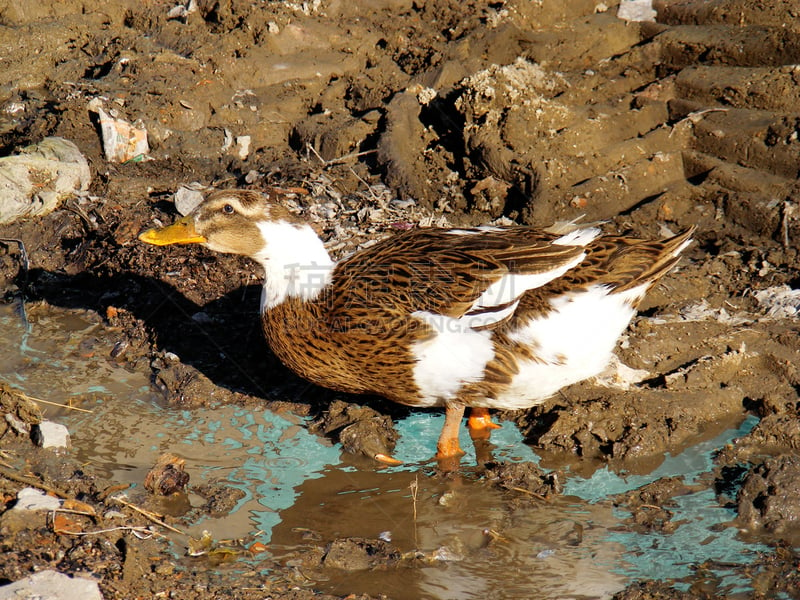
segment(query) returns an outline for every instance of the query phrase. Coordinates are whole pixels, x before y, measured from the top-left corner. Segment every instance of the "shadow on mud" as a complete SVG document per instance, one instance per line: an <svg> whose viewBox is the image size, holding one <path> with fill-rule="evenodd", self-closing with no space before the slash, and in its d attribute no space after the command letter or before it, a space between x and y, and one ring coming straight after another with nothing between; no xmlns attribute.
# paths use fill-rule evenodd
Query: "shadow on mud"
<svg viewBox="0 0 800 600"><path fill-rule="evenodd" d="M111 326L122 326L124 333L132 338L131 344L144 344L177 355L182 363L195 368L217 385L233 391L264 398L271 398L279 391L285 394L287 386L296 387L304 384L280 364L272 354L262 335L258 310L261 285L242 286L202 306L189 299L173 286L157 279L130 273L106 276L83 273L75 275L34 269L29 272L27 286L23 287L27 300L41 300L61 308L94 310L103 315ZM143 326L136 327L134 320L141 322Z"/></svg>

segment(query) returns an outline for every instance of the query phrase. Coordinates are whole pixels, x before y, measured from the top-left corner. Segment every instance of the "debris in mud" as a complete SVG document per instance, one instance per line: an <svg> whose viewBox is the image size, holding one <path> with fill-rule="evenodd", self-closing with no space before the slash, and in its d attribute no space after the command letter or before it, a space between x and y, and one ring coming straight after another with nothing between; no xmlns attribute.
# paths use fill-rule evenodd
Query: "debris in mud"
<svg viewBox="0 0 800 600"><path fill-rule="evenodd" d="M394 566L401 560L401 554L391 544L380 539L371 539L353 537L334 540L328 546L322 560L322 565L329 568L335 568L350 571L354 571Z"/></svg>
<svg viewBox="0 0 800 600"><path fill-rule="evenodd" d="M28 487L19 491L17 495L17 501L12 510L23 510L27 511L48 510L53 510L61 507L61 502L58 498L46 494L40 490Z"/></svg>
<svg viewBox="0 0 800 600"><path fill-rule="evenodd" d="M240 500L245 497L245 492L240 489L232 487L221 481L211 481L207 483L199 486L192 486L192 492L197 494L206 500L203 506L198 509L201 514L206 514L212 518L217 518L229 514L235 507Z"/></svg>
<svg viewBox="0 0 800 600"><path fill-rule="evenodd" d="M99 120L105 157L107 161L120 163L133 162L138 162L144 159L150 151L147 139L147 131L143 123L139 121L132 125L123 119L116 117L113 110L109 113L104 110L102 101L98 98L94 98L88 105L89 110L97 114Z"/></svg>
<svg viewBox="0 0 800 600"><path fill-rule="evenodd" d="M340 400L334 400L323 415L309 426L309 431L327 436L334 434L345 450L353 454L366 456L371 458L384 457L389 458L395 446L398 436L390 416L382 415L372 408L347 403Z"/></svg>
<svg viewBox="0 0 800 600"><path fill-rule="evenodd" d="M504 489L522 492L542 500L561 493L563 488L561 481L565 475L556 471L546 472L531 462L496 462L485 464L484 477L490 482Z"/></svg>
<svg viewBox="0 0 800 600"><path fill-rule="evenodd" d="M81 576L71 577L53 570L45 570L28 576L11 584L0 587L0 598L10 600L14 598L26 598L42 600L104 600L96 580Z"/></svg>
<svg viewBox="0 0 800 600"><path fill-rule="evenodd" d="M58 137L49 137L36 144L22 148L18 154L0 158L0 224L6 224L24 218L45 215L56 209L62 201L88 190L92 179L88 162L74 142Z"/></svg>
<svg viewBox="0 0 800 600"><path fill-rule="evenodd" d="M800 531L800 456L787 454L767 459L762 463L753 467L747 475L737 497L737 507L739 518L742 524L752 530L763 529L771 533L782 535L792 534L796 536Z"/></svg>
<svg viewBox="0 0 800 600"><path fill-rule="evenodd" d="M698 600L698 598L707 598L710 600L717 597L716 594L698 595L693 592L685 592L677 589L668 583L660 581L644 581L632 583L624 590L614 595L612 600Z"/></svg>
<svg viewBox="0 0 800 600"><path fill-rule="evenodd" d="M676 496L688 494L698 490L699 486L691 487L685 484L682 478L676 477L664 477L628 493L617 496L614 500L615 506L623 506L631 510L631 515L627 520L632 530L642 533L657 531L663 534L669 534L674 532L680 524L671 520L674 513L668 509L677 505L672 499Z"/></svg>
<svg viewBox="0 0 800 600"><path fill-rule="evenodd" d="M18 435L25 436L30 434L32 426L38 424L42 421L41 412L36 404L26 396L16 391L5 383L0 381L0 412L4 415L0 423L0 440L5 435L9 428Z"/></svg>
<svg viewBox="0 0 800 600"><path fill-rule="evenodd" d="M185 459L179 457L170 453L165 453L159 457L158 461L147 474L144 480L144 488L154 494L164 496L168 496L185 492L185 488L189 481L189 474L185 472Z"/></svg>
<svg viewBox="0 0 800 600"><path fill-rule="evenodd" d="M200 538L188 538L187 555L192 557L207 556L217 561L221 562L233 559L244 551L244 549L236 548L217 542L209 531L204 530Z"/></svg>
<svg viewBox="0 0 800 600"><path fill-rule="evenodd" d="M800 316L800 290L793 289L788 285L781 285L768 288L755 292L754 296L760 305L766 312L768 316L779 319L786 318L795 318Z"/></svg>

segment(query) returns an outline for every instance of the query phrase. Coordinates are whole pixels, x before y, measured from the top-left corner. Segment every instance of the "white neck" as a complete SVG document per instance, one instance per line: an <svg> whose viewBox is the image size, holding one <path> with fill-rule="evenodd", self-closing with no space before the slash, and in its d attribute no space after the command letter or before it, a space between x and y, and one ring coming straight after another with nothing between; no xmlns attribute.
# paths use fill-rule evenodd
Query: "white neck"
<svg viewBox="0 0 800 600"><path fill-rule="evenodd" d="M265 269L265 279L261 301L262 312L275 307L290 297L298 297L304 300L311 300L318 296L331 279L334 264L322 242L311 227L307 225L300 226L284 221L264 221L257 223L265 242L265 248L254 257Z"/></svg>

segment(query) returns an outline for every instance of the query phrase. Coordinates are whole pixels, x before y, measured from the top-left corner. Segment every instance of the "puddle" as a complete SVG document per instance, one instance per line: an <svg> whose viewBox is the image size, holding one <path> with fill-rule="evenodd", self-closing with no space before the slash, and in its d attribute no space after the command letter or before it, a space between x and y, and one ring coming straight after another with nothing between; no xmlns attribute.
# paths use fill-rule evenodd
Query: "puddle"
<svg viewBox="0 0 800 600"><path fill-rule="evenodd" d="M402 437L394 454L406 463L401 467L357 466L340 452L340 448L307 433L300 419L232 406L189 411L163 407L149 386L149 373L129 371L108 359L115 335L90 313L39 308L29 328L9 304L0 306L0 376L25 393L56 402L79 402L91 415L47 407L47 417L65 423L71 431L74 456L114 482L139 485L159 454L170 451L184 458L193 486L217 478L245 494L228 517L199 520L188 532L195 535L206 528L218 537L248 537L262 530L258 540L269 543L272 557L291 563L304 551L340 537L388 535L401 552L418 549L428 553L439 552L442 559L430 565L354 573L304 570L316 589L342 594L355 593L386 594L394 599L492 597L502 588L504 597L528 597L534 588L539 598L605 598L639 577L679 580L692 573L692 566L707 560L731 566L728 570L716 572L728 594L746 593L733 567L751 562L755 552L767 548L738 541L735 528L718 526L734 518L734 512L720 507L709 490L677 498L674 521L682 523L672 535L632 533L622 522L628 514L605 501L608 496L636 488L664 476L680 475L689 483L711 468L711 452L755 425L752 419L674 457L668 456L652 474L621 476L601 468L589 479L571 477L562 496L551 502L509 504L508 496L471 475L469 468L452 481L432 476L426 461L432 456L444 416L434 413L413 413L397 425ZM538 460L514 426L507 422L493 437L496 460ZM474 452L465 431L461 446ZM419 484L416 500L412 497L410 484ZM475 464L472 453L463 460L466 465Z"/></svg>

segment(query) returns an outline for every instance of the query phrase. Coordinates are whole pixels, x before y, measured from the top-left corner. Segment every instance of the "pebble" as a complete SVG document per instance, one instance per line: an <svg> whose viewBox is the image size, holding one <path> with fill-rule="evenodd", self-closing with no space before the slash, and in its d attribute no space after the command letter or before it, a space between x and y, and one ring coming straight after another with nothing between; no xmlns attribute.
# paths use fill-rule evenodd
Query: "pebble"
<svg viewBox="0 0 800 600"><path fill-rule="evenodd" d="M38 600L104 600L96 581L79 577L71 577L51 570L47 570L36 573L5 586L0 587L0 600L16 600L28 598L34 598Z"/></svg>
<svg viewBox="0 0 800 600"><path fill-rule="evenodd" d="M63 425L49 421L44 421L32 427L31 435L35 444L43 448L67 448L70 444L70 438L68 429Z"/></svg>

